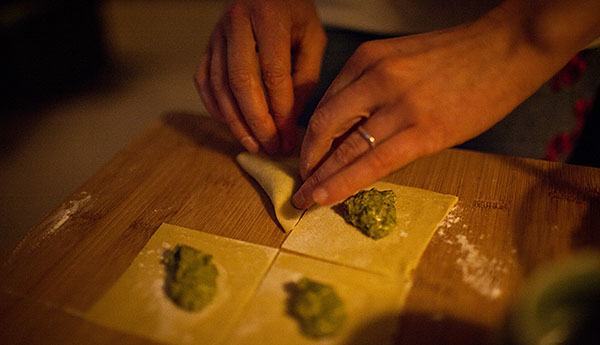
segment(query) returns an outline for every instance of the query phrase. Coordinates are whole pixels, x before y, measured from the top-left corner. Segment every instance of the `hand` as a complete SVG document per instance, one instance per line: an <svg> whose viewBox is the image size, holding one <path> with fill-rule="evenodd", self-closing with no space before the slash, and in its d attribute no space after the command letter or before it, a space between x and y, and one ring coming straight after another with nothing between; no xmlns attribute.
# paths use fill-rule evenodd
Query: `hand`
<svg viewBox="0 0 600 345"><path fill-rule="evenodd" d="M478 22L442 31L412 36L367 42L359 47L327 91L313 115L302 145L300 161L300 173L305 182L293 197L293 203L299 208L308 208L315 202L319 204L330 204L341 200L418 158L463 142L483 132L497 122L530 95L568 59L568 54L552 61L546 54L531 47L521 36L518 25L510 25L496 13ZM374 148L355 130L357 123L376 139Z"/></svg>
<svg viewBox="0 0 600 345"><path fill-rule="evenodd" d="M215 28L206 53L201 62L195 78L196 84L205 107L212 117L227 124L235 137L248 151L256 153L261 148L270 155L280 151L286 153L294 149L297 141L296 120L318 81L326 38L312 1L306 0L273 1L263 0L238 0L233 3Z"/></svg>

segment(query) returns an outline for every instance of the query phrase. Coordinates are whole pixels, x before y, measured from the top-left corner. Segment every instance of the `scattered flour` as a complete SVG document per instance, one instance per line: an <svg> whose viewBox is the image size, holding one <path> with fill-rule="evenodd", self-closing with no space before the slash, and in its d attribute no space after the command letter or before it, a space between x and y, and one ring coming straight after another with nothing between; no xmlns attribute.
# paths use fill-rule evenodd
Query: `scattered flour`
<svg viewBox="0 0 600 345"><path fill-rule="evenodd" d="M454 205L456 206L452 207L446 217L438 224L436 232L437 236L441 237L444 242L448 244L452 244L454 243L451 238L449 238L447 231L448 230L461 221L461 217L458 214L463 210L458 205Z"/></svg>
<svg viewBox="0 0 600 345"><path fill-rule="evenodd" d="M462 280L473 289L482 295L492 299L498 298L502 293L499 284L500 275L507 272L507 269L503 262L495 258L489 258L480 252L474 244L470 243L465 235L460 233L468 232L473 233L467 224L458 225L462 222L462 208L457 205L451 209L447 216L438 224L437 234L444 243L455 246L459 246L460 254L456 262L460 269L462 274ZM479 234L478 239L482 240L487 237L483 234Z"/></svg>
<svg viewBox="0 0 600 345"><path fill-rule="evenodd" d="M460 245L460 250L463 257L458 258L456 262L461 269L463 281L482 295L494 299L498 298L503 293L498 286L498 274L508 272L501 261L494 258L491 259L482 254L474 245L470 243L464 235L458 234L455 241Z"/></svg>
<svg viewBox="0 0 600 345"><path fill-rule="evenodd" d="M80 192L81 198L76 200L69 201L67 205L62 207L53 218L52 225L48 227L45 231L38 236L36 232L31 232L24 237L13 250L8 258L3 265L11 265L17 256L25 250L32 251L38 248L40 244L54 234L85 204L91 200L91 195L86 192ZM36 241L34 245L25 247L25 243L31 240L32 237L37 237Z"/></svg>
<svg viewBox="0 0 600 345"><path fill-rule="evenodd" d="M86 192L81 192L82 198L77 200L72 200L68 202L68 207L64 208L59 212L55 218L57 218L52 227L44 234L43 238L44 238L53 234L65 223L69 220L71 216L75 214L80 208L80 207L86 203L91 199L91 195Z"/></svg>

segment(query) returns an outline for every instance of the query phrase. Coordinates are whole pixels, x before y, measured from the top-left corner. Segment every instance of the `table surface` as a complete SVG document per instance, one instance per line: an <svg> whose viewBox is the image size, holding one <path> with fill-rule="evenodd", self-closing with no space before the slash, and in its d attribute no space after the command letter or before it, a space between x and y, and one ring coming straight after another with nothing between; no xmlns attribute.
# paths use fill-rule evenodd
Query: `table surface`
<svg viewBox="0 0 600 345"><path fill-rule="evenodd" d="M242 148L233 141L224 127L205 117L183 113L171 113L165 115L122 151L31 231L2 263L0 270L0 338L10 343L77 343L84 338L89 343L151 343L146 339L112 330L84 320L82 316L122 274L161 223L165 222L277 248L286 237L276 224L269 201L258 185L238 167L233 158ZM414 274L414 284L398 324L401 343L482 343L500 327L524 277L539 265L582 248L600 245L600 203L600 169L450 149L415 162L386 178L390 182L458 195L459 203L434 236Z"/></svg>

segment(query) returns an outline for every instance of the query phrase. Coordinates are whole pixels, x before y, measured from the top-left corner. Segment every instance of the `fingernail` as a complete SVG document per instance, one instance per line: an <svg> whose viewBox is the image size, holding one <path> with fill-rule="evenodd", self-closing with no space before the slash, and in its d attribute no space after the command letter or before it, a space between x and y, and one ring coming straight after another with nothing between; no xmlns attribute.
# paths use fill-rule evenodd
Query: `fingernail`
<svg viewBox="0 0 600 345"><path fill-rule="evenodd" d="M328 194L326 190L322 188L318 188L314 190L312 194L313 199L316 203L321 204L321 205L325 203L328 197Z"/></svg>
<svg viewBox="0 0 600 345"><path fill-rule="evenodd" d="M247 150L252 153L258 153L259 149L259 145L258 144L252 137L248 136L244 137L240 140L241 143L246 149Z"/></svg>
<svg viewBox="0 0 600 345"><path fill-rule="evenodd" d="M292 199L293 206L299 209L303 209L305 204L305 199L302 193L298 192L296 193L295 193Z"/></svg>

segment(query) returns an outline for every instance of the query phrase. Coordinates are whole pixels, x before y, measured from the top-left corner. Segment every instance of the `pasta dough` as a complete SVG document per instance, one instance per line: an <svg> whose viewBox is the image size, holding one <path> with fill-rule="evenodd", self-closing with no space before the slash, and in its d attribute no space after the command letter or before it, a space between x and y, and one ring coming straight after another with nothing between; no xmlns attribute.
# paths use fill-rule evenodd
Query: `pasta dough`
<svg viewBox="0 0 600 345"><path fill-rule="evenodd" d="M297 159L272 160L264 156L243 152L235 158L245 171L249 174L258 182L268 195L271 200L277 219L279 223L285 232L289 232L295 226L302 215L304 211L294 208L291 202L291 198L294 192L299 186L299 181L297 177L298 169L298 164Z"/></svg>
<svg viewBox="0 0 600 345"><path fill-rule="evenodd" d="M409 280L409 273L416 267L438 224L458 201L457 197L385 182L378 182L366 189L374 187L380 190L393 190L396 196L397 228L388 236L376 241L363 235L360 231L348 223L331 207L314 207L304 213L291 205L291 197L300 183L295 177L297 173L297 159L275 161L261 155L256 155L245 152L237 155L237 160L244 169L258 181L271 199L278 220L286 232L294 229L283 244L282 248L324 260L396 278Z"/></svg>
<svg viewBox="0 0 600 345"><path fill-rule="evenodd" d="M393 284L390 280L378 275L324 262L310 258L288 253L281 252L257 291L241 321L225 344L232 345L277 344L281 345L294 344L392 344L400 306L409 287ZM343 302L348 317L339 332L334 336L316 340L303 335L296 320L287 314L286 305L287 297L286 284L297 282L302 276L332 286Z"/></svg>
<svg viewBox="0 0 600 345"><path fill-rule="evenodd" d="M331 207L315 207L306 212L291 234L287 238L282 247L288 250L339 264L396 278L409 279L409 273L414 269L437 227L458 199L454 196L383 182L377 182L371 187L381 190L393 190L396 196L397 228L388 236L382 239L374 240L364 235L356 228L348 223Z"/></svg>
<svg viewBox="0 0 600 345"><path fill-rule="evenodd" d="M160 342L182 344L205 343L208 338L211 344L220 344L232 329L275 257L278 249L243 242L163 223L152 237L127 270L109 290L86 314L86 318L105 326L147 337ZM160 260L164 250L178 244L185 244L212 255L219 272L217 280L217 293L213 301L202 310L197 312L188 312L177 307L165 294L164 285L165 269Z"/></svg>

